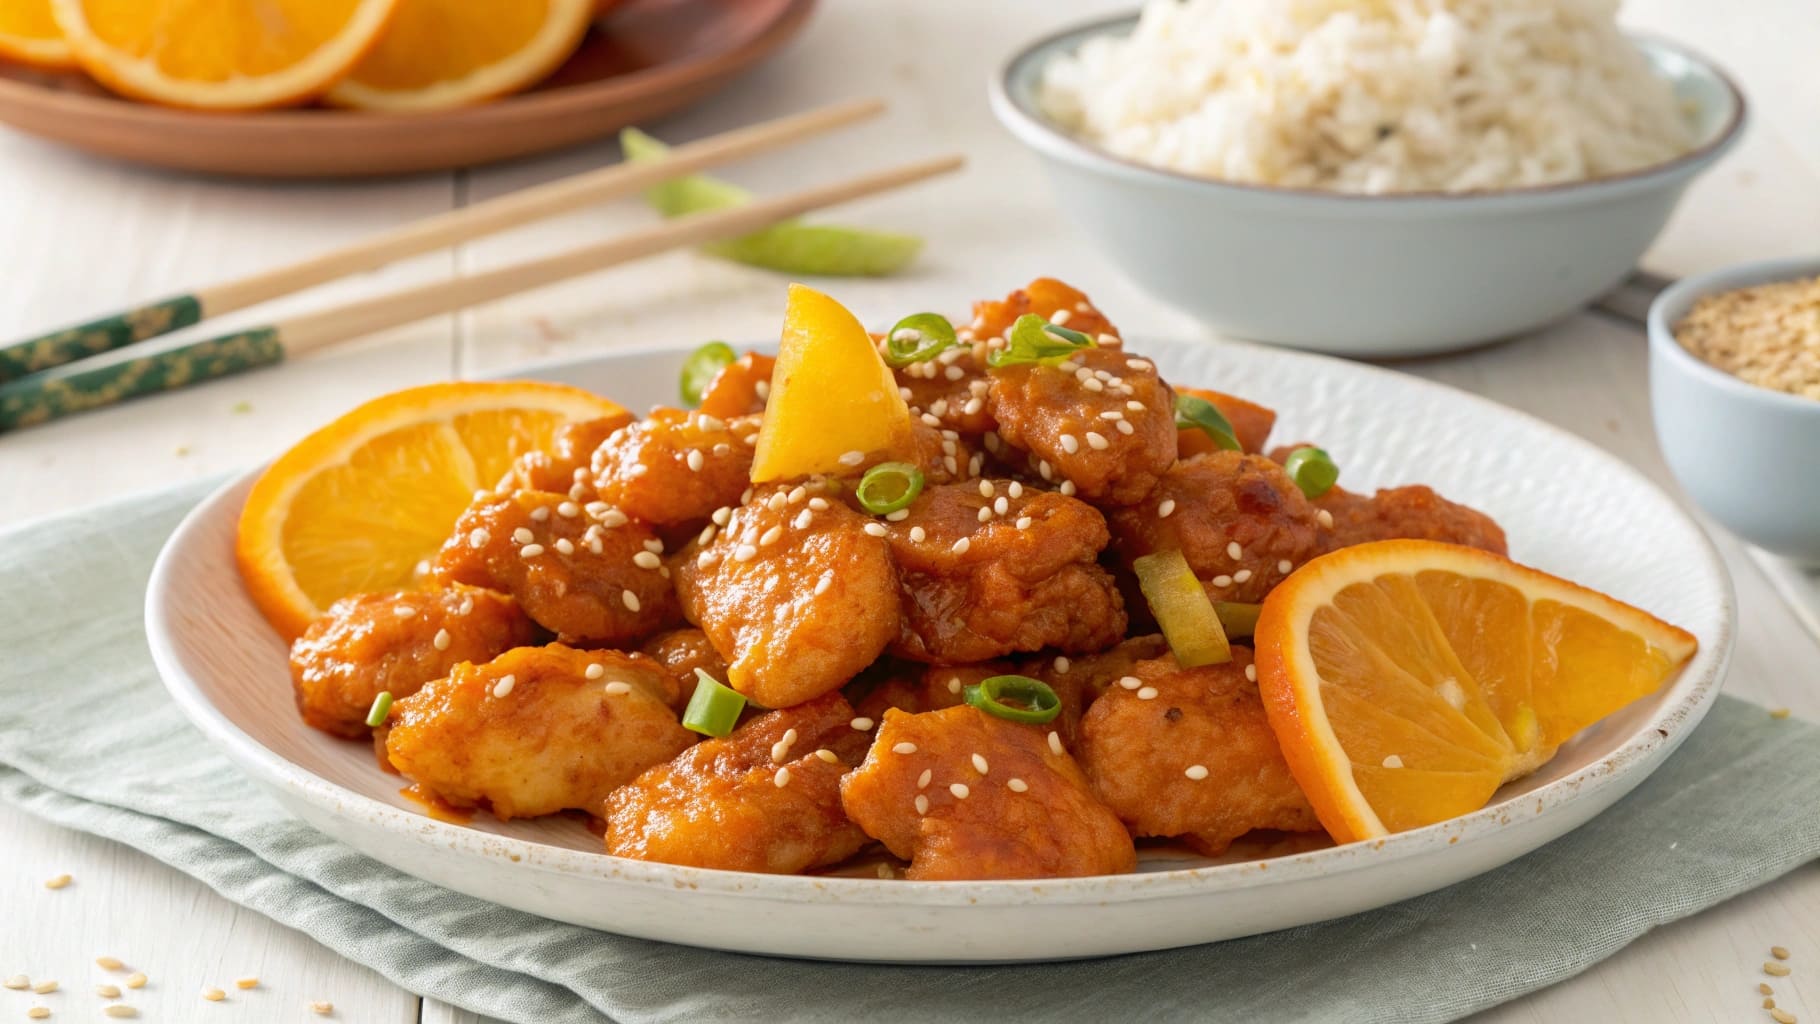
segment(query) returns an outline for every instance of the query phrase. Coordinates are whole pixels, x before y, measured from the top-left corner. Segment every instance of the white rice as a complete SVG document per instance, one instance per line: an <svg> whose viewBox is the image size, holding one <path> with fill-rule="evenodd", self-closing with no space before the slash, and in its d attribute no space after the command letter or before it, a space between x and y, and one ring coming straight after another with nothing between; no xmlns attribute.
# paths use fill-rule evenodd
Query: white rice
<svg viewBox="0 0 1820 1024"><path fill-rule="evenodd" d="M1149 0L1129 38L1099 37L1048 64L1039 91L1043 112L1067 132L1126 158L1186 173L1236 182L1366 193L1487 190L1581 180L1619 174L1671 159L1693 148L1693 130L1669 86L1616 27L1617 0Z"/></svg>

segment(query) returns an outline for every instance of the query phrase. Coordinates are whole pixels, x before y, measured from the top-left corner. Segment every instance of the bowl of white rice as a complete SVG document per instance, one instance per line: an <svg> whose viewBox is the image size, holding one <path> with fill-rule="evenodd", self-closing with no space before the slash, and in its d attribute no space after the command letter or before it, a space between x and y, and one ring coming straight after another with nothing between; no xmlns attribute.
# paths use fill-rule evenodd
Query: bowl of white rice
<svg viewBox="0 0 1820 1024"><path fill-rule="evenodd" d="M1676 45L1621 32L1613 0L1151 0L1140 13L1085 25L1041 40L1013 57L991 85L998 118L1045 164L1057 198L1108 256L1146 290L1230 336L1350 355L1391 356L1443 351L1522 334L1577 310L1625 278L1665 224L1686 186L1737 141L1746 117L1742 93L1710 62Z"/></svg>

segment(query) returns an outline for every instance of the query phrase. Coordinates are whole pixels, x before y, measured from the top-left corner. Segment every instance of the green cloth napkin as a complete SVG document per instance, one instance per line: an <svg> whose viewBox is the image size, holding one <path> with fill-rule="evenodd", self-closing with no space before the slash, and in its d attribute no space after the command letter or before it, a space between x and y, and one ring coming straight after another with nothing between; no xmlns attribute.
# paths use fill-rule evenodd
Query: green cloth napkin
<svg viewBox="0 0 1820 1024"><path fill-rule="evenodd" d="M415 992L510 1021L544 1024L726 1020L872 1021L1183 1019L1249 1021L1448 1021L1574 975L1659 924L1693 914L1820 856L1820 817L1807 810L1820 803L1820 726L1772 718L1761 708L1724 697L1681 750L1629 798L1578 831L1504 868L1433 894L1333 922L1197 948L1072 963L971 968L869 966L747 957L627 938L539 919L420 882L368 859L291 818L204 742L166 698L147 653L141 614L142 589L160 543L203 492L192 485L0 533L0 797L56 823L124 842L203 881L227 898L296 928Z"/></svg>

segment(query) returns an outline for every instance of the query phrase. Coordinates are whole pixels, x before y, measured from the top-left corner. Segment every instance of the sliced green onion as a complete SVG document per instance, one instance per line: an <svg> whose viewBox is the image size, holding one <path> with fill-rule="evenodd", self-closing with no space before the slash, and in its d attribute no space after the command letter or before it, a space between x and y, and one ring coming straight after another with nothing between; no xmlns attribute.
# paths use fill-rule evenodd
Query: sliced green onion
<svg viewBox="0 0 1820 1024"><path fill-rule="evenodd" d="M886 337L885 362L895 368L929 360L945 350L958 344L957 335L950 321L936 313L919 313L905 317L892 327Z"/></svg>
<svg viewBox="0 0 1820 1024"><path fill-rule="evenodd" d="M702 669L696 669L698 682L680 722L685 728L710 737L724 737L732 732L747 702L745 697L716 680Z"/></svg>
<svg viewBox="0 0 1820 1024"><path fill-rule="evenodd" d="M1320 498L1336 484L1340 470L1327 452L1317 447L1308 446L1296 449L1285 460L1284 469L1304 494L1311 499Z"/></svg>
<svg viewBox="0 0 1820 1024"><path fill-rule="evenodd" d="M724 367L736 361L738 357L734 349L724 341L712 341L695 350L683 363L680 379L681 398L686 406L693 407L699 404L706 390Z"/></svg>
<svg viewBox="0 0 1820 1024"><path fill-rule="evenodd" d="M876 515L885 515L906 508L923 491L926 476L917 466L902 462L888 462L873 466L863 476L855 490L855 498L864 509Z"/></svg>
<svg viewBox="0 0 1820 1024"><path fill-rule="evenodd" d="M1037 679L1020 675L1002 675L985 678L980 683L964 688L964 701L989 714L1013 721L1040 724L1053 720L1060 713L1060 699L1049 686Z"/></svg>
<svg viewBox="0 0 1820 1024"><path fill-rule="evenodd" d="M1184 394L1176 396L1175 407L1176 426L1179 430L1198 429L1207 435L1219 448L1237 451L1242 449L1232 425L1216 406L1204 399Z"/></svg>
<svg viewBox="0 0 1820 1024"><path fill-rule="evenodd" d="M1255 632L1256 623L1261 612L1261 604L1214 601L1213 607L1224 631L1228 638L1238 637L1243 638L1252 636Z"/></svg>
<svg viewBox="0 0 1820 1024"><path fill-rule="evenodd" d="M384 724L394 701L393 696L390 691L381 691L374 699L366 719L366 725L376 728Z"/></svg>
<svg viewBox="0 0 1820 1024"><path fill-rule="evenodd" d="M1211 601L1179 550L1169 550L1134 559L1133 568L1146 601L1178 663L1187 668L1231 662L1231 653L1227 635Z"/></svg>
<svg viewBox="0 0 1820 1024"><path fill-rule="evenodd" d="M994 368L1022 364L1055 365L1083 348L1096 347L1092 339L1083 333L1053 324L1034 314L1027 314L1019 317L1010 330L1008 343L1005 347L993 350L988 356L988 365Z"/></svg>

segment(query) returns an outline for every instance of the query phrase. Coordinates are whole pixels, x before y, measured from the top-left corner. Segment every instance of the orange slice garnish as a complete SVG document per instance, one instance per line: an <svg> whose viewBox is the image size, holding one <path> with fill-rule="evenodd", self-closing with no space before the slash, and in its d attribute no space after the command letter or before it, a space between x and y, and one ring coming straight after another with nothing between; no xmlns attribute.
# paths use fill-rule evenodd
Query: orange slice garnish
<svg viewBox="0 0 1820 1024"><path fill-rule="evenodd" d="M50 0L7 0L0 4L0 58L19 62L46 69L67 69L77 65L73 53L51 12Z"/></svg>
<svg viewBox="0 0 1820 1024"><path fill-rule="evenodd" d="M436 110L464 106L514 93L533 86L555 71L578 47L594 14L593 0L400 0L398 11L379 44L327 96L332 103L355 108L401 112Z"/></svg>

